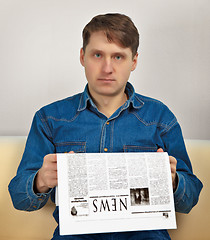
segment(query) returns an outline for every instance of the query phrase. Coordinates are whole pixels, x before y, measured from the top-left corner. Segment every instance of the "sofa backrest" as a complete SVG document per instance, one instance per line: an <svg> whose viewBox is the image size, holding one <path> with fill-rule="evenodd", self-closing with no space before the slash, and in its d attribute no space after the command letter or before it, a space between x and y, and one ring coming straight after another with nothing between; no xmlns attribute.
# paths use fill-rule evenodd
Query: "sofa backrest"
<svg viewBox="0 0 210 240"><path fill-rule="evenodd" d="M210 140L186 140L186 146L190 157L194 172L202 182L204 186L201 192L199 201L197 205L193 208L189 214L182 214L178 213L176 214L177 222L177 230L170 230L169 232L171 236L172 240L206 240L210 239L210 219L209 221L210 213L210 208L209 204L210 200L210 193L209 189L210 183Z"/></svg>
<svg viewBox="0 0 210 240"><path fill-rule="evenodd" d="M15 175L24 150L25 142L27 137L0 137L0 162L1 166L0 183L0 239L5 240L11 239L18 240L44 240L48 240L52 238L53 233L56 226L56 223L52 216L55 207L53 203L50 201L40 210L33 212L27 212L21 211L14 209L8 190L8 185L10 181Z"/></svg>

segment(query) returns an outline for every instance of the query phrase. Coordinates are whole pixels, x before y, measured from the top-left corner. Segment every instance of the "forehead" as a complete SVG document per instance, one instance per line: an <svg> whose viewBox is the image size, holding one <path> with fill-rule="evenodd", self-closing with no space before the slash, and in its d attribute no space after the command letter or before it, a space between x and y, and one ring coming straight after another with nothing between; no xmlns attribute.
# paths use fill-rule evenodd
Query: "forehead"
<svg viewBox="0 0 210 240"><path fill-rule="evenodd" d="M104 32L102 31L97 31L99 32L94 32L91 34L89 42L86 48L87 51L92 51L93 49L96 50L109 52L121 52L128 55L132 55L132 52L130 48L124 47L123 47L119 44L117 42L111 41L108 40Z"/></svg>

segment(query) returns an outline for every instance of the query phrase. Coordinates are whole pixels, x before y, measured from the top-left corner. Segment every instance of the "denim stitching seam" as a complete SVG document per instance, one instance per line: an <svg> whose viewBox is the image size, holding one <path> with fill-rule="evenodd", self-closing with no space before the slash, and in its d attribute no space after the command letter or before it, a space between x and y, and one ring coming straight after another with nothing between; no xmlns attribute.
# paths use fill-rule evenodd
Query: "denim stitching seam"
<svg viewBox="0 0 210 240"><path fill-rule="evenodd" d="M43 124L43 125L45 128L47 132L49 137L50 137L52 140L53 136L48 125L46 124L47 120L44 119L40 111L39 110L38 114Z"/></svg>

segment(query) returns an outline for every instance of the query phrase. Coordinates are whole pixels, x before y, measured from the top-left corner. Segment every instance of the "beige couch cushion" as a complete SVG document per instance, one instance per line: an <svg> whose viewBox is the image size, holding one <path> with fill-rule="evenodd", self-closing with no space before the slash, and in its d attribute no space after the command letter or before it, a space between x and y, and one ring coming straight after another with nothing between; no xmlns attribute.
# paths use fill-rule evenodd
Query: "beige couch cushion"
<svg viewBox="0 0 210 240"><path fill-rule="evenodd" d="M210 141L194 140L187 140L186 143L187 148L192 164L194 170L194 174L198 176L198 177L202 182L204 186L202 191L200 197L198 204L193 208L189 214L177 214L177 230L171 230L170 233L172 240L210 240L210 219L209 221L210 215L210 193L209 189L210 183Z"/></svg>
<svg viewBox="0 0 210 240"><path fill-rule="evenodd" d="M10 180L15 176L17 168L21 159L24 148L26 137L0 137L0 155L1 153L0 162L1 166L0 185L0 239L3 240L43 240L47 240L51 239L56 225L56 223L52 216L52 213L55 207L53 203L49 201L47 205L42 209L35 212L29 212L19 211L14 209L8 192L8 185Z"/></svg>
<svg viewBox="0 0 210 240"><path fill-rule="evenodd" d="M1 166L0 183L0 240L43 240L51 239L54 230L56 226L56 224L52 216L53 211L55 207L54 204L49 201L47 205L41 210L34 212L24 212L16 210L13 208L8 191L8 183L16 173L24 148L26 137L0 137L0 155L1 153L0 162ZM210 168L210 141L197 141L186 141L189 154L191 159L195 174L201 179L204 185L204 188L201 194L199 203L188 215L182 214L177 214L177 220L178 230L169 230L173 240L205 240L210 239L210 230L209 226L210 209L209 205L210 193L207 189L210 184L210 176L209 172Z"/></svg>

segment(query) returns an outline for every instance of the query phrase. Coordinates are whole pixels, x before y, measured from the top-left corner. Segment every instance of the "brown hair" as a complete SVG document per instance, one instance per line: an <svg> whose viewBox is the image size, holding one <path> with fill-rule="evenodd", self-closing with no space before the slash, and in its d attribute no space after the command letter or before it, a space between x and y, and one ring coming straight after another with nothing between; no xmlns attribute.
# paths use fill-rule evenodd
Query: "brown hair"
<svg viewBox="0 0 210 240"><path fill-rule="evenodd" d="M107 37L108 41L117 43L123 47L128 47L131 49L133 57L136 55L138 49L139 43L139 34L137 29L131 19L127 16L122 14L116 13L107 13L109 14L95 16L85 27L82 34L83 38L83 48L84 52L89 42L91 34L94 32L100 31L104 31L104 33Z"/></svg>

